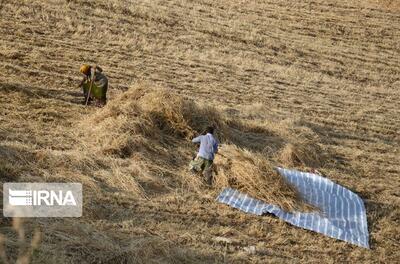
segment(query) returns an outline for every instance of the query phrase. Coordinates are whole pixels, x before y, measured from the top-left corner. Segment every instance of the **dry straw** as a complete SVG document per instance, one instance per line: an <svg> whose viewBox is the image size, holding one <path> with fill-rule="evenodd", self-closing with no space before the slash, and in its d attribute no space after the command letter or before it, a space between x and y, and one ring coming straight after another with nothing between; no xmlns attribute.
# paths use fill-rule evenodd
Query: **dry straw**
<svg viewBox="0 0 400 264"><path fill-rule="evenodd" d="M296 190L279 176L273 168L280 162L292 166L320 166L318 154L315 150L317 145L310 140L305 141L297 140L293 134L288 137L287 145L283 144L286 140L276 136L278 128L240 122L226 117L216 108L198 104L192 100L161 89L155 89L147 84L138 84L126 92L121 94L103 109L82 123L83 139L94 153L104 154L119 159L129 159L137 165L131 172L113 166L114 175L112 179L105 179L109 184L122 189L129 189L145 195L175 188L179 186L194 192L202 192L205 187L201 177L195 177L187 172L187 165L195 151L189 140L200 133L209 124L216 126L222 146L215 162L214 190L217 192L228 186L238 189L264 201L278 205L288 210L300 209L304 210L310 208L303 203ZM255 136L272 145L276 144L277 153L268 155L251 146ZM250 147L246 148L247 141Z"/></svg>
<svg viewBox="0 0 400 264"><path fill-rule="evenodd" d="M35 250L39 247L41 239L41 232L37 229L33 230L31 241L27 241L26 232L22 218L13 218L12 222L12 226L13 230L17 233L17 242L13 243L13 241L9 241L0 233L0 259L2 263L6 264L11 263L15 262L10 260L7 254L5 244L6 246L7 242L12 243L13 245L12 250L18 250L17 257L15 263L19 264L28 264L30 263Z"/></svg>

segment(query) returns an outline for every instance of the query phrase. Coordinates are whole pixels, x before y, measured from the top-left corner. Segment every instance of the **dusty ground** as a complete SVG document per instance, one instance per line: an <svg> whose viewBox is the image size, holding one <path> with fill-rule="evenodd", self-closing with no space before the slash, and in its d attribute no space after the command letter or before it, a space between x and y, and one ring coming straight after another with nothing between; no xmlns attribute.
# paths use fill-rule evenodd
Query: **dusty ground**
<svg viewBox="0 0 400 264"><path fill-rule="evenodd" d="M259 262L394 263L399 260L400 222L399 176L400 168L400 91L400 13L397 1L303 1L289 4L285 1L181 1L177 0L153 1L15 1L1 0L0 5L0 149L1 181L76 181L84 183L85 197L84 216L79 219L30 219L25 225L27 236L36 225L42 231L42 243L32 256L34 263L89 262L93 263L158 262ZM106 156L93 158L77 132L99 109L82 107L79 89L75 88L80 78L78 71L80 63L99 63L110 78L110 101L134 84L143 81L200 102L217 106L229 117L264 123L294 122L310 129L318 136L320 145L330 150L330 161L319 169L330 178L359 194L367 204L371 250L363 249L288 225L274 218L247 215L213 202L218 190L203 190L194 194L181 186L168 183L168 188L158 186L144 186L148 199L132 194L126 170L136 164L134 159L122 159ZM0 233L6 236L6 251L10 258L16 258L19 245L9 219L1 219ZM257 254L248 254L245 249L249 246L256 246ZM215 237L229 237L233 243L220 242Z"/></svg>

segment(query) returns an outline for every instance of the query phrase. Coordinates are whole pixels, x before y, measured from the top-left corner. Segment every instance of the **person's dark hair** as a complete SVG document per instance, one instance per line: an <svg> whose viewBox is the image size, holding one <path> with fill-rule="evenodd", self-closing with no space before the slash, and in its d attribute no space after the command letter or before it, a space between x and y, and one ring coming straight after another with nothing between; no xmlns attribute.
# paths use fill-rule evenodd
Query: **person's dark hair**
<svg viewBox="0 0 400 264"><path fill-rule="evenodd" d="M91 75L92 66L89 66L89 69L86 74L87 77L90 77Z"/></svg>
<svg viewBox="0 0 400 264"><path fill-rule="evenodd" d="M211 134L215 133L214 132L214 127L210 126L209 126L205 129L204 134L210 133Z"/></svg>

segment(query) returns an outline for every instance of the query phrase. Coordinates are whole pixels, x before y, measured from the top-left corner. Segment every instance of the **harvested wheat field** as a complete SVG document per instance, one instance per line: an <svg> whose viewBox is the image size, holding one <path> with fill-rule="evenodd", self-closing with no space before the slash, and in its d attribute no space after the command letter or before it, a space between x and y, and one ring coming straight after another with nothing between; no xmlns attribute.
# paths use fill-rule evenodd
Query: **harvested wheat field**
<svg viewBox="0 0 400 264"><path fill-rule="evenodd" d="M83 184L83 216L79 218L0 218L0 262L41 263L397 263L400 259L400 102L400 6L398 1L339 0L269 1L153 0L124 1L108 0L89 1L77 0L0 0L0 182L78 182ZM316 169L331 180L352 190L364 200L367 213L371 249L365 249L287 224L275 217L250 215L216 202L215 198L222 189L229 186L290 211L316 209L301 200L296 190L273 171L275 166L305 170ZM212 188L188 171L188 164L197 150L190 140L209 124L216 126L221 146L215 161L215 180ZM77 86L80 80L79 66L84 63L99 64L109 79L108 104L102 108L84 106L81 91Z"/></svg>

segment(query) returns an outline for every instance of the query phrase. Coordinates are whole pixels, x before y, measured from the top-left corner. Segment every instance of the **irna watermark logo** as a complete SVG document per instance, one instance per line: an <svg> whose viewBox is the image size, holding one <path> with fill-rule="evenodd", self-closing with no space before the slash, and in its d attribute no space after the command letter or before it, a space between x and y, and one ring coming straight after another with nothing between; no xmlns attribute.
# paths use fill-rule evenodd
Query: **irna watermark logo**
<svg viewBox="0 0 400 264"><path fill-rule="evenodd" d="M79 183L5 183L3 186L3 215L6 217L80 217L82 214L82 185Z"/></svg>

